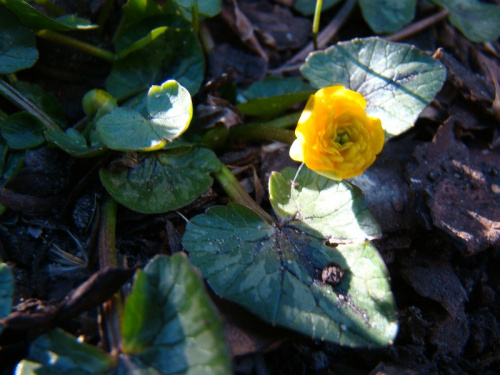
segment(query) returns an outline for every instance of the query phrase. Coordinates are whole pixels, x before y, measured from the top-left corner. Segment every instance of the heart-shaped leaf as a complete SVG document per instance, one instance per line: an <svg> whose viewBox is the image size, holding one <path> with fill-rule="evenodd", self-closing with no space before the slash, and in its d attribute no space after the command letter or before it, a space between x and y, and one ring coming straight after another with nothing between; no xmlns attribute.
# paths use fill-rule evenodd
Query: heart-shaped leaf
<svg viewBox="0 0 500 375"><path fill-rule="evenodd" d="M204 289L203 283L184 257L178 254L171 257L161 256L153 259L143 271L138 271L132 292L125 305L122 329L123 353L118 356L112 356L92 346L80 342L74 337L59 329L52 330L36 339L31 345L28 357L17 366L16 374L50 374L62 372L70 374L188 374L192 373L217 374L230 374L230 358L221 323L215 308Z"/></svg>
<svg viewBox="0 0 500 375"><path fill-rule="evenodd" d="M286 168L279 173L273 172L270 181L270 200L276 214L292 226L298 228L302 231L307 232L311 230L316 233L321 233L322 238L328 239L332 243L340 243L363 242L367 239L372 239L381 236L380 228L366 207L361 190L350 184L343 182L339 182L323 177L303 166L298 175L295 169Z"/></svg>
<svg viewBox="0 0 500 375"><path fill-rule="evenodd" d="M378 33L389 33L397 31L412 20L415 14L416 0L357 0L361 9L363 17L367 22L372 30Z"/></svg>
<svg viewBox="0 0 500 375"><path fill-rule="evenodd" d="M283 79L275 77L269 77L263 81L252 84L248 89L241 93L241 97L246 101L237 105L237 107L243 114L259 116L271 116L281 112L295 104L305 100L314 92L312 87L299 78L287 78Z"/></svg>
<svg viewBox="0 0 500 375"><path fill-rule="evenodd" d="M145 154L141 155L135 168L129 169L125 167L121 170L113 170L101 169L100 174L101 180L107 191L121 204L133 210L144 213L162 213L180 208L190 203L196 199L212 185L213 179L209 174L219 169L220 162L212 151L202 148L184 148Z"/></svg>
<svg viewBox="0 0 500 375"><path fill-rule="evenodd" d="M470 40L476 42L483 42L494 41L500 38L500 7L496 4L490 4L474 0L431 0L434 2L448 9L450 13L449 18L450 22L464 34Z"/></svg>
<svg viewBox="0 0 500 375"><path fill-rule="evenodd" d="M410 45L390 42L377 38L365 38L337 44L323 51L311 53L302 67L301 72L317 89L333 85L342 85L363 95L367 102L367 113L371 116L380 118L384 129L388 137L398 135L410 128L420 113L430 102L441 88L446 78L446 72L442 64L423 52Z"/></svg>
<svg viewBox="0 0 500 375"><path fill-rule="evenodd" d="M35 38L30 29L24 25L9 11L0 4L0 23L2 26L2 36L0 39L0 74L10 74L30 67L34 65L38 57L38 51L36 47Z"/></svg>
<svg viewBox="0 0 500 375"><path fill-rule="evenodd" d="M271 198L276 211L281 216L279 225L269 225L246 207L236 205L213 207L205 214L194 217L187 225L183 243L193 264L199 268L216 294L242 305L266 321L296 330L310 336L349 346L374 346L391 344L397 332L397 324L394 301L389 285L387 271L378 251L369 242L361 241L363 228L368 228L370 234L376 226L358 200L359 191L346 187L337 190L333 185L345 185L320 176L314 177L311 171L301 171L294 183L288 178L294 174L294 170L287 170L282 174L273 174L270 184L272 189L280 189L280 195ZM315 204L310 201L315 197L325 205L333 204L337 209L332 212L327 208L312 213ZM342 243L334 247L324 244L327 238ZM344 213L351 208L351 214ZM340 238L334 239L340 232Z"/></svg>
<svg viewBox="0 0 500 375"><path fill-rule="evenodd" d="M12 307L12 301L14 289L14 283L12 274L9 268L0 260L0 319L2 319L9 315ZM3 326L0 322L0 335L3 329Z"/></svg>
<svg viewBox="0 0 500 375"><path fill-rule="evenodd" d="M149 121L157 128L161 129L161 133L167 140L171 141L181 135L188 127L192 118L193 112L191 97L188 91L177 82L173 80L165 81L161 86L152 86L148 93L147 106L150 117Z"/></svg>
<svg viewBox="0 0 500 375"><path fill-rule="evenodd" d="M168 142L181 135L187 128L191 120L193 111L191 98L189 92L175 81L171 80L165 82L160 86L152 86L148 92L147 107L150 117L146 120L140 113L128 108L117 108L102 117L97 122L96 129L101 141L111 149L125 151L149 151L161 148Z"/></svg>
<svg viewBox="0 0 500 375"><path fill-rule="evenodd" d="M123 324L123 347L125 352L133 355L139 368L153 368L169 374L201 373L210 374L230 374L231 365L228 347L225 341L222 325L215 307L206 293L203 283L184 256L175 253L172 257L160 256L154 258L144 270L138 272L132 292L126 303Z"/></svg>

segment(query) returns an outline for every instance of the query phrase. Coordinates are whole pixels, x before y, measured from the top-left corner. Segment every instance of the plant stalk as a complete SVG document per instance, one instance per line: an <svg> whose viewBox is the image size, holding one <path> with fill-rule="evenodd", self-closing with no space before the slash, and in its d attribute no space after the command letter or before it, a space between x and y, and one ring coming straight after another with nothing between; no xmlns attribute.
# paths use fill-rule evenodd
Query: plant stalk
<svg viewBox="0 0 500 375"><path fill-rule="evenodd" d="M221 162L221 168L213 175L217 180L226 193L227 193L231 200L248 208L261 217L266 222L271 225L276 220L265 211L253 200L230 170Z"/></svg>
<svg viewBox="0 0 500 375"><path fill-rule="evenodd" d="M316 50L320 49L318 47L318 42L317 38L319 29L320 17L321 12L322 8L322 0L316 0L316 5L314 14L312 30L313 36L313 41L314 49Z"/></svg>
<svg viewBox="0 0 500 375"><path fill-rule="evenodd" d="M39 37L76 49L111 63L115 62L115 55L111 52L81 41L75 39L59 33L49 30L41 30L35 33Z"/></svg>
<svg viewBox="0 0 500 375"><path fill-rule="evenodd" d="M293 143L295 136L293 130L287 130L286 128L296 125L301 115L301 111L291 113L273 120L265 122L255 122L244 125L236 126L230 129L230 137L250 140L259 140L278 141L289 144Z"/></svg>
<svg viewBox="0 0 500 375"><path fill-rule="evenodd" d="M99 245L98 243L100 270L112 267L118 267L118 262L116 252L116 225L117 203L113 198L107 197L102 206L101 215L101 219L99 227ZM104 318L103 330L106 334L106 339L108 343L110 351L113 355L117 355L121 350L121 318L123 315L123 308L121 292L119 291L101 306L101 310Z"/></svg>
<svg viewBox="0 0 500 375"><path fill-rule="evenodd" d="M51 119L48 115L26 98L18 91L13 87L6 82L0 79L0 95L4 96L8 100L22 110L26 111L34 116L44 124L47 129L56 130L62 131L58 124Z"/></svg>

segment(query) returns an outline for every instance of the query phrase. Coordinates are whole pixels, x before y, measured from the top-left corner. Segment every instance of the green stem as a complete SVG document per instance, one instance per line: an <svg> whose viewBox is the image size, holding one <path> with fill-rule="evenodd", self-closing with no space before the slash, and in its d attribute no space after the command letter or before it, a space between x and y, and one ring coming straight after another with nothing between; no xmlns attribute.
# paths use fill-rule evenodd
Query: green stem
<svg viewBox="0 0 500 375"><path fill-rule="evenodd" d="M102 206L101 214L101 218L99 226L99 261L101 270L111 267L118 267L118 262L116 252L116 225L117 203L113 198L107 197ZM121 318L123 315L123 306L121 292L119 291L101 306L101 310L103 315L103 330L106 334L106 340L113 355L117 355L120 351L121 347Z"/></svg>
<svg viewBox="0 0 500 375"><path fill-rule="evenodd" d="M58 33L50 30L41 30L35 33L39 37L76 49L101 59L106 61L112 63L114 62L115 58L113 53L108 51L92 45Z"/></svg>
<svg viewBox="0 0 500 375"><path fill-rule="evenodd" d="M295 134L293 130L286 129L270 126L266 124L250 124L233 127L230 131L230 137L243 139L248 140L258 140L277 141L290 144L295 140Z"/></svg>
<svg viewBox="0 0 500 375"><path fill-rule="evenodd" d="M312 31L313 35L313 39L314 49L318 51L318 44L317 37L319 29L320 16L322 7L322 0L316 0L316 5L314 14Z"/></svg>
<svg viewBox="0 0 500 375"><path fill-rule="evenodd" d="M193 6L192 9L192 22L193 28L195 35L198 35L200 27L199 26L199 17L198 6L198 2L196 1Z"/></svg>
<svg viewBox="0 0 500 375"><path fill-rule="evenodd" d="M250 196L232 173L225 165L221 163L221 169L214 174L214 176L217 180L224 190L233 201L246 207L253 211L269 224L275 223L275 219L260 207Z"/></svg>
<svg viewBox="0 0 500 375"><path fill-rule="evenodd" d="M286 128L296 125L302 113L299 111L278 118L267 122L256 122L244 125L234 127L230 129L230 136L234 138L239 138L249 140L259 140L278 141L291 144L295 138L294 131L285 129Z"/></svg>
<svg viewBox="0 0 500 375"><path fill-rule="evenodd" d="M0 79L0 94L10 101L19 108L26 111L34 116L38 119L45 125L47 129L58 130L62 130L49 116L27 99L13 87L6 82Z"/></svg>

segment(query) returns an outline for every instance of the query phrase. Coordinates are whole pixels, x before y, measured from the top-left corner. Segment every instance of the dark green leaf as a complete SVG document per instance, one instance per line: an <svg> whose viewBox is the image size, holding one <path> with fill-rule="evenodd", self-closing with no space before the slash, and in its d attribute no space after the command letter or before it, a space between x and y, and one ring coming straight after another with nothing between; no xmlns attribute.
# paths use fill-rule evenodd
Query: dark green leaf
<svg viewBox="0 0 500 375"><path fill-rule="evenodd" d="M204 75L204 59L202 51L196 36L191 30L168 29L159 36L152 40L144 47L129 54L115 63L106 82L106 89L119 100L129 97L142 91L154 84L159 84L169 79L175 79L192 94L196 93L200 86Z"/></svg>
<svg viewBox="0 0 500 375"><path fill-rule="evenodd" d="M0 319L2 319L9 315L12 307L12 301L14 289L14 282L12 274L10 270L7 265L3 263L0 258ZM3 326L0 322L0 335L3 329Z"/></svg>
<svg viewBox="0 0 500 375"><path fill-rule="evenodd" d="M295 0L294 5L294 9L307 16L314 14L316 4L316 0ZM339 2L341 0L324 0L323 3L322 7L322 11L326 10L330 8Z"/></svg>
<svg viewBox="0 0 500 375"><path fill-rule="evenodd" d="M90 148L85 138L82 134L73 128L70 128L63 132L59 130L49 129L44 132L47 141L55 144L63 150L74 157L83 158L97 156L105 150L105 146L102 144L92 144Z"/></svg>
<svg viewBox="0 0 500 375"><path fill-rule="evenodd" d="M30 67L34 65L38 57L38 52L35 41L35 37L29 29L24 25L9 11L0 4L0 22L2 29L2 36L0 39L0 74L10 74Z"/></svg>
<svg viewBox="0 0 500 375"><path fill-rule="evenodd" d="M201 372L205 374L231 374L228 348L225 341L221 323L216 310L204 289L203 283L184 256L177 254L170 257L160 256L152 260L144 270L138 272L132 292L125 306L123 325L123 345L125 352L133 355L136 362L143 368L154 368L164 374L180 374Z"/></svg>
<svg viewBox="0 0 500 375"><path fill-rule="evenodd" d="M54 31L68 31L78 29L85 29L91 27L95 27L95 25L90 25L89 21L81 18L69 17L64 17L61 22L47 16L23 0L0 0L0 4L4 4L8 8L27 26L35 30L46 29Z"/></svg>
<svg viewBox="0 0 500 375"><path fill-rule="evenodd" d="M415 14L416 0L357 0L361 9L363 17L375 33L391 33L397 31L412 20Z"/></svg>
<svg viewBox="0 0 500 375"><path fill-rule="evenodd" d="M31 346L28 357L17 366L16 374L25 375L31 374L46 375L61 373L84 375L140 374L231 374L230 358L221 323L216 310L204 289L203 283L184 256L178 254L171 257L161 256L153 259L146 267L144 271L138 271L132 292L126 303L123 316L122 335L123 353L118 356L111 356L90 345L81 343L74 337L58 329L52 330L36 339Z"/></svg>
<svg viewBox="0 0 500 375"><path fill-rule="evenodd" d="M449 21L456 27L470 40L476 42L483 42L494 41L500 38L500 6L497 4L490 4L473 0L431 0L434 2L448 9L450 12Z"/></svg>
<svg viewBox="0 0 500 375"><path fill-rule="evenodd" d="M45 127L39 120L27 112L18 112L8 117L7 119L0 123L0 132L10 148L15 149L28 149L41 145L45 140L43 133Z"/></svg>
<svg viewBox="0 0 500 375"><path fill-rule="evenodd" d="M256 83L240 94L246 101L237 105L237 108L243 113L247 115L264 116L271 116L281 112L295 104L305 100L314 92L312 87L299 78L287 78L283 79L275 77L271 77Z"/></svg>
<svg viewBox="0 0 500 375"><path fill-rule="evenodd" d="M113 365L113 358L94 347L87 344L81 343L72 336L59 329L54 329L36 339L31 345L28 357L17 366L16 373L24 375L33 374L47 375L62 372L69 374L107 374Z"/></svg>
<svg viewBox="0 0 500 375"><path fill-rule="evenodd" d="M53 119L55 122L63 128L66 128L67 124L66 114L54 94L45 90L38 85L26 82L18 81L13 84L13 87L27 99L34 104Z"/></svg>
<svg viewBox="0 0 500 375"><path fill-rule="evenodd" d="M8 148L5 144L4 140L0 138L0 154L1 158L0 165L0 186L4 186L8 180L20 171L24 165L24 151L13 151Z"/></svg>
<svg viewBox="0 0 500 375"><path fill-rule="evenodd" d="M391 344L396 336L397 326L394 302L389 286L387 272L383 262L376 250L369 242L331 247L325 245L322 233L316 233L311 227L306 233L288 222L275 226L267 224L257 215L245 207L236 204L225 207L217 206L212 208L205 214L194 217L188 224L182 241L193 264L200 269L209 284L217 295L242 305L268 322L296 330L312 337L349 346L377 346ZM333 228L337 223L331 222Z"/></svg>
<svg viewBox="0 0 500 375"><path fill-rule="evenodd" d="M141 155L135 168L129 169L124 167L123 170L115 171L104 169L100 171L101 180L107 191L120 203L133 210L144 213L162 213L180 208L192 202L210 187L214 181L209 174L219 169L220 163L213 152L207 149L199 148L189 148L150 153Z"/></svg>
<svg viewBox="0 0 500 375"><path fill-rule="evenodd" d="M303 75L317 88L321 88L333 85L343 85L362 94L367 102L367 113L371 116L380 118L384 129L388 137L400 134L410 128L420 113L430 102L441 88L446 78L446 70L439 62L410 45L389 42L378 38L366 38L340 43L325 50L311 53L301 69Z"/></svg>

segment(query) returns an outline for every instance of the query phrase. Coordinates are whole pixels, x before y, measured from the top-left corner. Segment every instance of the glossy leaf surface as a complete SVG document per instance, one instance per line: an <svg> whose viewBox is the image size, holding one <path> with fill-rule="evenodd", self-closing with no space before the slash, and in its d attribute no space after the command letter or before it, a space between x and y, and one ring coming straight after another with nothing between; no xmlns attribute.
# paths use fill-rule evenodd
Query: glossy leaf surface
<svg viewBox="0 0 500 375"><path fill-rule="evenodd" d="M219 170L220 162L212 151L202 148L185 148L144 154L140 156L135 167L131 169L124 167L120 170L116 171L101 169L100 174L101 180L107 191L120 203L133 210L144 213L162 213L180 208L190 203L196 199L212 185L213 180L209 173Z"/></svg>
<svg viewBox="0 0 500 375"><path fill-rule="evenodd" d="M371 116L380 118L384 129L388 137L400 134L411 127L420 113L431 101L441 88L446 78L446 71L442 64L423 52L410 45L390 42L377 38L365 38L337 44L325 50L311 53L301 69L302 73L317 89L333 85L342 85L363 95L367 102L366 112Z"/></svg>
<svg viewBox="0 0 500 375"><path fill-rule="evenodd" d="M293 170L285 170L283 174L274 174L271 179L271 190L280 189L279 197L270 196L280 219L279 225L269 225L257 215L243 206L235 205L224 207L216 206L205 214L194 217L188 225L183 240L184 247L188 250L190 259L202 272L209 284L218 295L242 305L266 321L299 331L309 336L349 346L371 346L391 344L397 331L397 323L393 296L390 290L386 268L380 256L371 243L362 240L362 228L368 228L365 238L371 236L376 225L356 201L355 194L348 194L331 187L342 184L319 176L315 177L308 171L301 172L295 182L299 187L296 195L292 190ZM331 202L339 209L333 211L348 211L348 207L359 206L350 214L344 213L338 216L326 208L309 217L313 194L324 206ZM333 242L343 242L335 247L324 244L327 237ZM342 225L342 238L337 238L336 226ZM333 281L331 275L337 275L337 279ZM292 210L292 202L296 208Z"/></svg>

